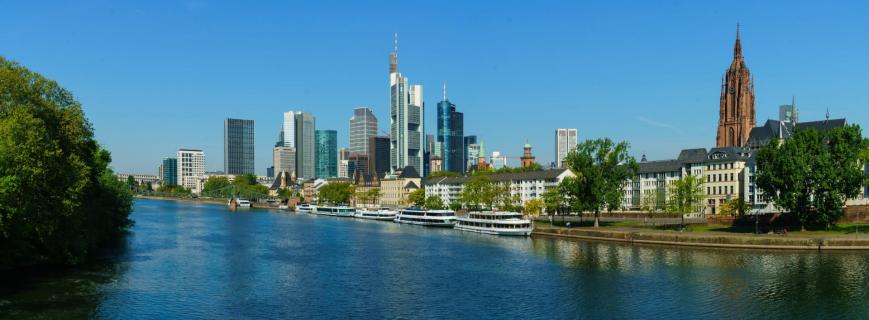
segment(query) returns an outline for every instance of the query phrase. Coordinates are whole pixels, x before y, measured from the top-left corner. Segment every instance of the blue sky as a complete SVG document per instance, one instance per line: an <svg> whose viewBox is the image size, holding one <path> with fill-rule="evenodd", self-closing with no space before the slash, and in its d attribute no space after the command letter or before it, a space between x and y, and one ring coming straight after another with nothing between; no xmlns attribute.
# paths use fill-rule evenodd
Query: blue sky
<svg viewBox="0 0 869 320"><path fill-rule="evenodd" d="M116 171L154 174L161 159L181 147L205 149L207 170L223 170L223 118L230 117L256 120L256 171L265 174L284 110L303 110L316 114L318 129L338 129L340 146L346 146L348 121L355 106L372 106L384 130L388 128L388 59L393 33L399 32L399 69L413 82L425 85L426 131L434 133L435 109L445 80L449 97L465 115L465 133L481 136L488 152L499 151L518 158L526 140L532 144L539 162L547 163L554 158L554 130L559 127L578 127L580 139L603 137L629 141L636 158L645 153L649 159L673 158L681 148L713 146L715 137L721 77L731 61L736 22L742 24L742 42L748 66L755 78L757 121L777 117L777 106L796 98L803 120L822 120L828 107L833 117L847 117L851 123L864 124L869 116L866 97L869 81L869 5L860 2L778 1L653 1L552 2L548 1L436 2L388 1L367 3L334 1L278 2L140 1L78 1L64 2L18 1L5 3L0 13L0 54L50 78L72 91L83 104L100 143L112 152Z"/></svg>

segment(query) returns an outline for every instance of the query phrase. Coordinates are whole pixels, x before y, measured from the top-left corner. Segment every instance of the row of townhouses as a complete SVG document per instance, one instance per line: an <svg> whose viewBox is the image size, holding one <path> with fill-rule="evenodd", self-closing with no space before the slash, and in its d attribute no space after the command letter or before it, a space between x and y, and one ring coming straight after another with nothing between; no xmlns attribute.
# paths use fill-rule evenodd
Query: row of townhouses
<svg viewBox="0 0 869 320"><path fill-rule="evenodd" d="M510 196L518 199L518 205L524 205L528 200L541 198L544 192L551 188L557 187L559 183L567 177L575 177L576 175L571 171L567 169L552 169L548 170L516 173L509 173L491 174L489 177L492 182L499 186L503 186L508 183L510 187ZM448 206L454 203L459 203L459 198L464 189L465 185L472 177L441 177L428 179L424 184L425 190L427 196L439 196L444 202L444 204Z"/></svg>

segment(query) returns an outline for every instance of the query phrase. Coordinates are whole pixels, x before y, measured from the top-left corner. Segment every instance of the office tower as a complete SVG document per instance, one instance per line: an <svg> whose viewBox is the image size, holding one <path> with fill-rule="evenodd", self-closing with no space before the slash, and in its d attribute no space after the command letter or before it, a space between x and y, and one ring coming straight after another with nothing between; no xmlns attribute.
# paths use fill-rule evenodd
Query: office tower
<svg viewBox="0 0 869 320"><path fill-rule="evenodd" d="M312 179L316 177L315 171L316 153L315 128L315 118L312 114L304 112L297 112L295 116L296 162L296 170L298 178L307 179Z"/></svg>
<svg viewBox="0 0 869 320"><path fill-rule="evenodd" d="M756 125L755 114L755 98L753 80L743 58L740 40L739 27L737 24L737 29L733 60L725 75L722 79L720 99L719 121L717 130L716 147L745 146L748 140L750 132Z"/></svg>
<svg viewBox="0 0 869 320"><path fill-rule="evenodd" d="M377 135L377 119L370 108L364 107L359 107L354 110L349 122L349 149L351 153L368 154L369 148L369 139Z"/></svg>
<svg viewBox="0 0 869 320"><path fill-rule="evenodd" d="M464 148L463 161L465 164L465 172L469 171L470 169L477 160L476 158L471 159L470 154L471 146L477 144L477 136L473 135L465 136L463 140ZM478 152L478 145L476 149Z"/></svg>
<svg viewBox="0 0 869 320"><path fill-rule="evenodd" d="M380 178L390 171L390 141L389 137L379 136L369 137L369 150L368 157L370 173L375 174Z"/></svg>
<svg viewBox="0 0 869 320"><path fill-rule="evenodd" d="M569 152L576 150L577 144L577 129L573 128L558 128L555 135L556 137L556 147L555 149L556 153L555 158L557 167L563 167L563 161Z"/></svg>
<svg viewBox="0 0 869 320"><path fill-rule="evenodd" d="M295 125L296 121L296 112L289 111L283 113L283 119L281 131L279 136L279 140L276 146L280 146L291 147L295 149L296 145Z"/></svg>
<svg viewBox="0 0 869 320"><path fill-rule="evenodd" d="M296 155L295 148L291 147L282 146L278 146L273 148L273 161L274 171L275 175L276 175L282 172L286 172L291 176L296 176Z"/></svg>
<svg viewBox="0 0 869 320"><path fill-rule="evenodd" d="M177 164L178 168L177 181L179 185L196 193L200 193L200 182L205 179L205 156L203 151L192 149L179 149L177 152Z"/></svg>
<svg viewBox="0 0 869 320"><path fill-rule="evenodd" d="M391 140L390 149L391 167L399 169L409 166L413 167L418 173L423 171L424 116L423 87L419 85L409 85L407 77L398 72L397 34L395 40L395 49L390 55L390 120Z"/></svg>
<svg viewBox="0 0 869 320"><path fill-rule="evenodd" d="M254 121L228 118L224 122L224 172L231 175L254 174Z"/></svg>
<svg viewBox="0 0 869 320"><path fill-rule="evenodd" d="M368 155L366 154L361 154L351 153L348 161L348 174L351 179L357 176L366 176L370 173L368 165L369 164Z"/></svg>
<svg viewBox="0 0 869 320"><path fill-rule="evenodd" d="M795 125L799 122L799 118L798 109L795 103L795 97L790 105L783 105L779 106L779 121L789 123Z"/></svg>
<svg viewBox="0 0 869 320"><path fill-rule="evenodd" d="M443 100L437 104L437 143L441 146L442 170L459 173L465 172L464 147L463 113L456 111L456 105L452 103L447 99L446 92L446 86L444 83Z"/></svg>
<svg viewBox="0 0 869 320"><path fill-rule="evenodd" d="M315 164L316 168L316 178L330 178L337 177L338 173L337 152L337 130L316 130L316 160Z"/></svg>
<svg viewBox="0 0 869 320"><path fill-rule="evenodd" d="M481 155L481 145L477 143L470 143L467 148L467 159L465 167L468 172L472 171L476 166L478 162Z"/></svg>
<svg viewBox="0 0 869 320"><path fill-rule="evenodd" d="M266 170L266 177L272 179L275 177L275 167L273 166L268 166Z"/></svg>
<svg viewBox="0 0 869 320"><path fill-rule="evenodd" d="M337 154L338 172L337 176L340 178L350 178L349 161L350 154L349 149L345 148L339 148Z"/></svg>
<svg viewBox="0 0 869 320"><path fill-rule="evenodd" d="M495 169L497 169L502 168L507 166L507 159L506 155L502 155L499 151L493 151L491 157L491 163Z"/></svg>
<svg viewBox="0 0 869 320"><path fill-rule="evenodd" d="M176 158L167 157L162 160L161 169L161 177L163 185L174 186L178 185L178 162Z"/></svg>

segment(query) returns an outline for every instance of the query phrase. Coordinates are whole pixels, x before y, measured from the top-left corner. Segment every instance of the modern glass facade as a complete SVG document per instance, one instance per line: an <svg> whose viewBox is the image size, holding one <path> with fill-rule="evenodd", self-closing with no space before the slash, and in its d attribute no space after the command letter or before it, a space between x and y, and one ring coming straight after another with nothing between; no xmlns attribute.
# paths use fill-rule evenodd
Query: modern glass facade
<svg viewBox="0 0 869 320"><path fill-rule="evenodd" d="M296 167L297 177L307 179L311 179L316 177L315 170L316 155L315 118L312 114L304 112L296 112L295 119Z"/></svg>
<svg viewBox="0 0 869 320"><path fill-rule="evenodd" d="M477 136L473 135L464 137L463 159L463 163L465 163L465 167L464 169L466 173L471 167L471 166L477 162L477 158L473 158L473 162L471 164L469 157L469 153L473 144L474 148L475 156L478 151L478 146L476 146L477 142Z"/></svg>
<svg viewBox="0 0 869 320"><path fill-rule="evenodd" d="M178 163L177 158L168 157L162 160L162 167L161 178L164 185L169 185L174 186L178 185Z"/></svg>
<svg viewBox="0 0 869 320"><path fill-rule="evenodd" d="M389 137L381 136L370 137L368 158L369 164L369 169L373 175L376 173L381 178L390 171L390 141Z"/></svg>
<svg viewBox="0 0 869 320"><path fill-rule="evenodd" d="M315 172L316 178L332 178L338 176L337 131L335 130L316 130L316 149Z"/></svg>
<svg viewBox="0 0 869 320"><path fill-rule="evenodd" d="M369 139L377 135L377 119L370 108L364 107L355 108L353 115L350 120L349 129L349 149L351 153L360 154L368 154L369 146Z"/></svg>
<svg viewBox="0 0 869 320"><path fill-rule="evenodd" d="M437 142L441 147L441 154L436 154L442 158L442 170L459 173L465 172L464 146L463 113L457 112L454 104L446 99L438 103L437 112Z"/></svg>
<svg viewBox="0 0 869 320"><path fill-rule="evenodd" d="M237 175L246 174L254 174L254 120L249 120L226 118L224 124L224 172L227 174Z"/></svg>
<svg viewBox="0 0 869 320"><path fill-rule="evenodd" d="M390 56L390 129L391 133L390 154L391 168L401 169L407 166L412 166L418 172L423 172L424 152L424 116L423 87L419 85L409 85L407 77L398 72L397 63L397 52L392 52Z"/></svg>

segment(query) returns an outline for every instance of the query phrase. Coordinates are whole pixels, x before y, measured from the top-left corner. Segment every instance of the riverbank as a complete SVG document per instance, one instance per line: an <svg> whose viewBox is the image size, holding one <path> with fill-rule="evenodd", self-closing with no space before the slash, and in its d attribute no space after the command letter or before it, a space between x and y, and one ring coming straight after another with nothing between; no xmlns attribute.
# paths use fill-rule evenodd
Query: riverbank
<svg viewBox="0 0 869 320"><path fill-rule="evenodd" d="M556 237L565 238L647 244L705 247L752 249L818 250L869 250L869 235L862 234L848 235L774 235L734 234L723 232L699 232L695 231L687 232L625 228L592 228L586 227L570 228L535 225L532 236Z"/></svg>

